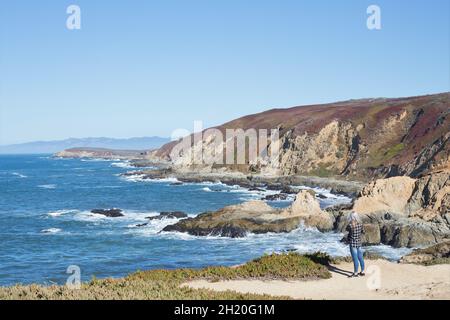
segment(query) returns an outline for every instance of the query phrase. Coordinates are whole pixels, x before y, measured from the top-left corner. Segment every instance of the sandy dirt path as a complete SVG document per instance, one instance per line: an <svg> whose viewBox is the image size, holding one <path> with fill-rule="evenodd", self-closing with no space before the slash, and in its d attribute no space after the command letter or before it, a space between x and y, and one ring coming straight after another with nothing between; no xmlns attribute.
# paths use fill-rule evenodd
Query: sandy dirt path
<svg viewBox="0 0 450 320"><path fill-rule="evenodd" d="M211 283L204 280L193 281L185 285L195 288L207 288L220 291L227 290L233 290L244 293L262 293L280 296L289 296L295 299L349 299L353 300L364 299L445 299L450 300L450 265L438 265L426 267L418 265L394 263L383 260L367 261L367 273L365 277L347 278L347 273L353 269L352 264L344 263L333 266L331 279L304 281L288 281L272 280L268 281L256 280L241 280L223 281Z"/></svg>

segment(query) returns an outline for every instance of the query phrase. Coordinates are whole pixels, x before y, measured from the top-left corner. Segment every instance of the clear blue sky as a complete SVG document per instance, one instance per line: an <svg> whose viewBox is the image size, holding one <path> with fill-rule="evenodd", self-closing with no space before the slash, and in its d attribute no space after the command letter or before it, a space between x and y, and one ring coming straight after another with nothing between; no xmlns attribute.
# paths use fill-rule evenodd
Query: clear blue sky
<svg viewBox="0 0 450 320"><path fill-rule="evenodd" d="M206 126L216 125L240 116L273 108L367 97L393 97L418 95L448 91L450 86L449 45L449 0L371 0L319 0L311 1L291 0L161 0L155 1L29 0L16 0L0 2L0 144L74 137L99 136L122 137L159 135L168 137L175 128L191 129L193 120L203 120ZM382 31L371 31L366 28L366 9L371 4L380 5L382 12ZM81 7L82 30L66 30L66 7L74 3Z"/></svg>

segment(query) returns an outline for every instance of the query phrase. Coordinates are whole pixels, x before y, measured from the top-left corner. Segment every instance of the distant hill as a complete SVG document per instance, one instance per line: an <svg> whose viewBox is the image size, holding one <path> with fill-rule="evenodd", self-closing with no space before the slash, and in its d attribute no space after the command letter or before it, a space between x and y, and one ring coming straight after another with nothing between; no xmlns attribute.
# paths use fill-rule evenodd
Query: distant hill
<svg viewBox="0 0 450 320"><path fill-rule="evenodd" d="M68 149L55 153L54 156L62 158L92 158L111 159L134 160L144 160L147 154L147 151L139 150L141 151L133 150L117 150L101 148L94 148L87 147L83 148L74 148Z"/></svg>
<svg viewBox="0 0 450 320"><path fill-rule="evenodd" d="M106 137L92 138L70 138L65 140L49 141L38 141L20 144L0 146L0 154L32 154L55 153L64 150L74 148L102 148L118 150L146 150L155 149L170 141L171 139L153 136L155 137L141 137L125 139L105 138Z"/></svg>

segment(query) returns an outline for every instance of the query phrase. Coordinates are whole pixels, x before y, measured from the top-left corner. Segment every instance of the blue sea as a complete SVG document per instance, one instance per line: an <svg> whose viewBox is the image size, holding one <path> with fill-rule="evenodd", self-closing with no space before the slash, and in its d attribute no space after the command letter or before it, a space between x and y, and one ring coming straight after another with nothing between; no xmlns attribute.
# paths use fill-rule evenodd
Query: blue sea
<svg viewBox="0 0 450 320"><path fill-rule="evenodd" d="M245 238L235 239L215 237L196 237L181 233L160 232L166 225L176 223L173 219L151 221L147 226L141 227L136 225L147 222L146 217L156 215L163 211L184 211L191 216L254 199L259 199L274 191L251 191L238 186L227 186L219 182L174 185L175 180L143 180L138 177L125 178L119 174L132 170L127 162L92 159L60 159L45 155L0 155L0 285L4 286L19 283L64 284L68 276L67 268L72 265L79 266L83 282L95 277L99 278L124 276L134 271L160 268L201 267L212 265L236 265L267 253L294 250L301 252L323 251L335 256L348 255L348 248L340 242L343 234L331 233L321 233L316 230L302 227L288 234L249 235ZM386 246L374 246L366 249L381 254L391 259L397 259L410 250L393 248ZM109 218L89 212L95 208L119 208L124 210L125 217ZM322 207L351 200L345 197L331 194L328 190L315 189L327 197L320 200ZM269 202L275 206L282 207L290 204L291 199L286 201Z"/></svg>

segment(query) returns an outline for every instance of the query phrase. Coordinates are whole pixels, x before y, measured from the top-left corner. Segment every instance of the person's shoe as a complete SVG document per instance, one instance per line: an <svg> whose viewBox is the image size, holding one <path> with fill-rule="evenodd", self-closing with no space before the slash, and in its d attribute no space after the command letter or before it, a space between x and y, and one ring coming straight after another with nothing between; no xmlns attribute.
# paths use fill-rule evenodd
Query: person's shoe
<svg viewBox="0 0 450 320"><path fill-rule="evenodd" d="M350 275L347 277L350 278L358 277L358 274L354 273Z"/></svg>
<svg viewBox="0 0 450 320"><path fill-rule="evenodd" d="M365 271L364 273L363 271L359 273L359 277L360 276L364 277L365 275Z"/></svg>

